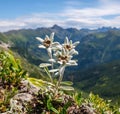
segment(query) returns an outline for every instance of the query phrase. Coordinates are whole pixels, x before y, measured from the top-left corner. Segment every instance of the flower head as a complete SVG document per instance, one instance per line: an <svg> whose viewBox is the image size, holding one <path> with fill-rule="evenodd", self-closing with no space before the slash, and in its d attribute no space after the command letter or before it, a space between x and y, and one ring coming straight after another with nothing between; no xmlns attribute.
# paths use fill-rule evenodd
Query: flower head
<svg viewBox="0 0 120 114"><path fill-rule="evenodd" d="M51 45L51 41L47 36L43 42L43 45L47 48L49 48Z"/></svg>
<svg viewBox="0 0 120 114"><path fill-rule="evenodd" d="M52 49L56 49L56 47L60 47L59 44L60 46L59 42L53 42L54 38L54 33L55 32L51 33L50 38L47 34L44 39L40 38L41 37L37 37L35 38L41 42L41 44L37 47L42 48L46 48L48 52L48 54L51 58L52 54Z"/></svg>
<svg viewBox="0 0 120 114"><path fill-rule="evenodd" d="M76 47L79 43L79 41L78 41L74 43L72 43L72 40L69 41L68 37L66 37L63 45L64 49L70 51Z"/></svg>
<svg viewBox="0 0 120 114"><path fill-rule="evenodd" d="M64 48L60 51L59 51L53 55L56 57L58 63L62 65L66 65L70 66L73 65L77 65L76 61L75 60L71 60L73 56L72 57L72 53L71 55L68 53L67 52Z"/></svg>
<svg viewBox="0 0 120 114"><path fill-rule="evenodd" d="M44 41L42 38L38 37L35 38L40 41L42 44L41 44L37 47L42 48L51 48L53 43L54 37L54 33L51 33L50 37L47 35L46 34Z"/></svg>

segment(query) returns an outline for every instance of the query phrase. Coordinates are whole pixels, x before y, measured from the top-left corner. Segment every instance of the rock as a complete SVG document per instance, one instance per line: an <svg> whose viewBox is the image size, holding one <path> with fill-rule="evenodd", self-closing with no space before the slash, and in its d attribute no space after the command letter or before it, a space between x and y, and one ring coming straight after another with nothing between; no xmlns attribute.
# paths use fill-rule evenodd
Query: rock
<svg viewBox="0 0 120 114"><path fill-rule="evenodd" d="M14 114L10 111L6 111L8 112L0 113L1 114Z"/></svg>
<svg viewBox="0 0 120 114"><path fill-rule="evenodd" d="M96 114L95 111L95 109L94 109L90 106L88 104L84 104L80 106L80 114Z"/></svg>
<svg viewBox="0 0 120 114"><path fill-rule="evenodd" d="M40 88L37 87L30 83L29 82L28 80L22 80L20 83L19 89L19 93L26 93L24 92L29 93L34 95L37 94L39 92Z"/></svg>
<svg viewBox="0 0 120 114"><path fill-rule="evenodd" d="M29 111L31 107L32 108L36 106L37 99L37 95L39 91L39 88L28 82L28 80L23 80L20 82L20 86L18 88L18 92L12 99L11 97L10 104L10 111L8 111L1 114L19 114L17 113L22 114L27 114L29 108Z"/></svg>
<svg viewBox="0 0 120 114"><path fill-rule="evenodd" d="M19 112L21 114L26 114L27 112L27 111L26 107L32 104L33 104L34 97L30 94L28 93L20 93L16 95L10 100L11 112L16 113L17 112L18 113Z"/></svg>
<svg viewBox="0 0 120 114"><path fill-rule="evenodd" d="M78 106L74 105L70 106L67 110L67 114L81 114Z"/></svg>
<svg viewBox="0 0 120 114"><path fill-rule="evenodd" d="M68 108L67 110L67 114L99 114L97 113L96 113L94 109L88 105L86 104L82 104L79 108L77 105L73 105Z"/></svg>

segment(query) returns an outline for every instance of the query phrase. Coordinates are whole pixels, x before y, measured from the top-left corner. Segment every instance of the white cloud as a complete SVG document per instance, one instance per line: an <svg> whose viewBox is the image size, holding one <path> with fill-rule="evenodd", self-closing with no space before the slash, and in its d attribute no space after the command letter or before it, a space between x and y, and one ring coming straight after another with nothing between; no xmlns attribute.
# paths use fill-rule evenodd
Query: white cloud
<svg viewBox="0 0 120 114"><path fill-rule="evenodd" d="M79 29L82 28L89 28L93 29L99 27L105 26L120 27L120 9L119 4L120 6L120 1L118 0L114 0L114 3L113 0L99 0L100 4L100 5L96 7L78 8L72 7L72 3L74 7L74 4L75 6L77 2L73 3L69 2L70 5L71 3L71 7L66 7L65 9L58 13L48 13L32 14L28 16L20 17L17 18L13 20L0 20L0 31L7 31L13 29L31 28L44 27L49 27L55 25L53 24L57 24L61 26L66 28L67 27L75 27Z"/></svg>

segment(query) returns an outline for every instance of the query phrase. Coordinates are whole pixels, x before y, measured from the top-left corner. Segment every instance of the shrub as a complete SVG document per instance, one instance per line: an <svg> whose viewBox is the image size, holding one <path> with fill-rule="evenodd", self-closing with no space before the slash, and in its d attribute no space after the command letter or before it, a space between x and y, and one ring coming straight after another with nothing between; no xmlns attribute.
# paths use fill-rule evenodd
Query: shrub
<svg viewBox="0 0 120 114"><path fill-rule="evenodd" d="M20 64L20 61L19 60L14 58L14 56L10 53L6 51L1 51L0 54L0 83L1 83L6 86L6 85L11 86L17 86L23 77L24 79L26 75L26 74L25 70L24 72Z"/></svg>
<svg viewBox="0 0 120 114"><path fill-rule="evenodd" d="M26 74L25 70L24 72L20 64L20 61L14 58L12 54L6 51L0 51L0 112L6 112L4 111L8 110L9 106L9 102L12 97L17 93L17 87L19 86L20 82L24 77L25 79Z"/></svg>

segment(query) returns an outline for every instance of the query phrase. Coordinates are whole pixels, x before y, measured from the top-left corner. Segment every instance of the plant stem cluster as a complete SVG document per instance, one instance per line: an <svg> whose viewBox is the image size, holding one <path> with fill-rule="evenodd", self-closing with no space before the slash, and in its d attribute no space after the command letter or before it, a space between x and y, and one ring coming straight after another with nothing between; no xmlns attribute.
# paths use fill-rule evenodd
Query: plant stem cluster
<svg viewBox="0 0 120 114"><path fill-rule="evenodd" d="M49 58L48 62L50 63L44 63L40 64L41 69L42 68L45 68L49 77L51 81L52 84L53 82L53 77L57 76L57 75L59 76L58 80L56 84L56 87L58 90L62 81L65 69L68 66L72 66L77 65L77 64L76 60L72 60L74 54L75 55L79 53L75 50L75 48L79 43L79 41L78 41L74 43L73 44L72 40L69 40L68 37L66 37L64 42L65 43L61 44L58 42L54 42L54 33L51 33L50 38L47 34L44 39L40 38L41 37L37 37L35 38L41 42L41 44L37 47L42 48L43 48L47 50ZM49 65L51 68L48 70L46 70ZM58 66L56 69L55 67L55 64L59 64L57 65L56 66Z"/></svg>

